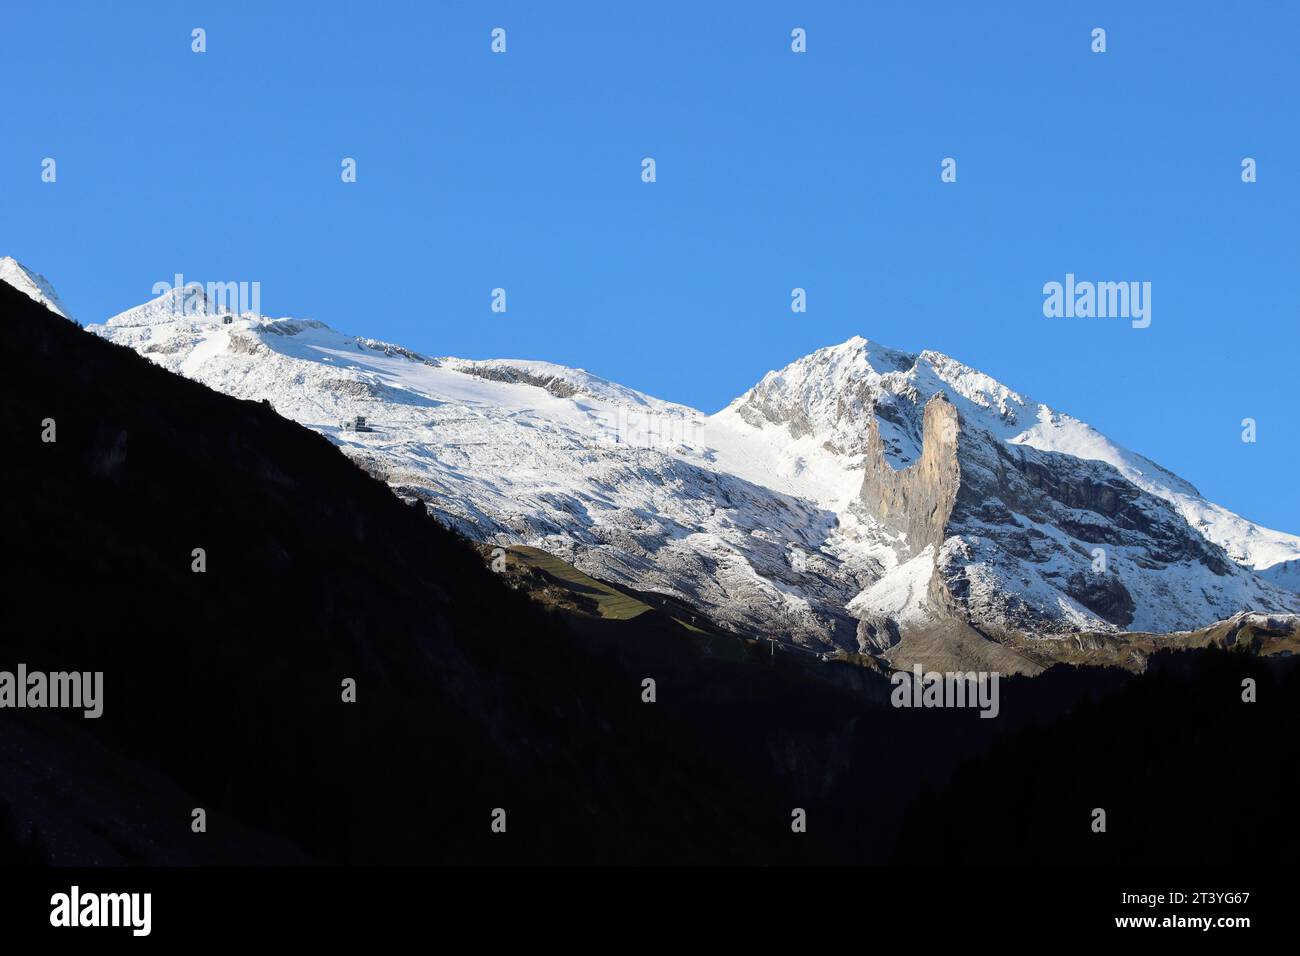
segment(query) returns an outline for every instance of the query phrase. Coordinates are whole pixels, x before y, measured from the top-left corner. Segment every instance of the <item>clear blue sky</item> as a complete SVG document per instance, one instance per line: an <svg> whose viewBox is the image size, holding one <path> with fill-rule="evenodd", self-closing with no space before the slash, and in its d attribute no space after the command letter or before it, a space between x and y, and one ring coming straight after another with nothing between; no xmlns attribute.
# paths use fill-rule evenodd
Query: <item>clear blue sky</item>
<svg viewBox="0 0 1300 956"><path fill-rule="evenodd" d="M182 271L189 279L261 281L263 312L307 317L434 354L541 358L586 368L653 394L715 411L773 367L857 333L899 348L941 350L1086 421L1192 480L1204 493L1257 521L1300 532L1297 480L1300 218L1299 3L853 2L111 3L95 3L7 4L0 39L0 75L7 103L0 131L0 249L48 276L81 321L97 321L148 298L152 285ZM1069 271L1083 279L1151 281L1153 326L1138 332L1122 320L1045 319L1041 286ZM490 289L507 288L509 312L490 313ZM940 159L958 159L958 183L940 183ZM809 53L790 52L790 30L807 28ZM507 29L508 53L489 52L490 29ZM808 289L808 313L789 311L793 286ZM58 183L40 183L40 161L57 158ZM358 160L358 183L340 182L342 157ZM1241 183L1240 161L1257 158L1259 182ZM658 183L640 182L642 157L657 159ZM1258 443L1240 441L1242 418L1258 419ZM1090 30L1106 28L1108 52L1090 52ZM208 52L192 54L190 30L207 29Z"/></svg>

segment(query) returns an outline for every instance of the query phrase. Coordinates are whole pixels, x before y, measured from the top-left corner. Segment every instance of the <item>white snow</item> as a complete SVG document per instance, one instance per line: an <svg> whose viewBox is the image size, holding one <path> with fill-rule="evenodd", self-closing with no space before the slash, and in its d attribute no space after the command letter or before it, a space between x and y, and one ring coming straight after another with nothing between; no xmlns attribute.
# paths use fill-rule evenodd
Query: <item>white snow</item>
<svg viewBox="0 0 1300 956"><path fill-rule="evenodd" d="M65 318L71 318L51 285L43 276L28 269L11 257L0 257L0 280L12 286L57 314Z"/></svg>
<svg viewBox="0 0 1300 956"><path fill-rule="evenodd" d="M855 613L889 616L902 625L916 622L925 618L926 594L935 563L933 548L928 546L916 556L898 566L895 570L864 590L850 602L849 609Z"/></svg>

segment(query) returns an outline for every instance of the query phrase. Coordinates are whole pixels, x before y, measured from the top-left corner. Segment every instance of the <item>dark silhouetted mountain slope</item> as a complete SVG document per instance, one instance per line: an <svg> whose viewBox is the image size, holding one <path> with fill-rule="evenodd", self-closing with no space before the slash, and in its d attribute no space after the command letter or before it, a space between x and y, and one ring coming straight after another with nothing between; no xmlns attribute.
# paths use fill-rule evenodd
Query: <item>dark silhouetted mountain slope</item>
<svg viewBox="0 0 1300 956"><path fill-rule="evenodd" d="M94 721L55 712L7 711L0 719L23 721L62 753L108 749L121 757L119 791L125 805L138 768L160 769L186 793L165 806L139 847L126 838L116 851L127 860L163 839L163 857L228 858L220 825L201 836L189 834L191 808L199 805L324 860L557 860L746 854L755 821L742 767L715 768L671 709L641 704L639 683L585 651L560 622L497 581L471 548L356 467L324 439L258 403L235 400L157 368L128 350L95 339L2 286L0 340L8 353L25 357L4 381L3 439L15 451L6 468L2 518L10 545L4 588L9 615L1 666L105 672L104 717ZM490 813L507 809L507 835L490 833ZM344 678L357 680L358 703L340 702ZM54 848L59 862L84 859L74 846ZM194 548L205 549L207 572L191 571ZM40 441L45 419L55 421L57 442Z"/></svg>

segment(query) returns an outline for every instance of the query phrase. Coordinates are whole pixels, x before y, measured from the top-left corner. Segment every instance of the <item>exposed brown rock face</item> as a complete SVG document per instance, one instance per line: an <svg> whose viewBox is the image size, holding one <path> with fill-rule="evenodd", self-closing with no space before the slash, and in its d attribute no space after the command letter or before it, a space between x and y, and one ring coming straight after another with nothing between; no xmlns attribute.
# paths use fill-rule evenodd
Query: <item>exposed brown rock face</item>
<svg viewBox="0 0 1300 956"><path fill-rule="evenodd" d="M958 412L941 392L926 404L922 418L922 453L915 463L896 471L888 461L875 414L869 415L864 480L859 498L879 521L905 538L904 555L912 558L929 547L936 556L947 534L948 523L961 485L961 471L957 453L960 430ZM860 650L878 654L898 645L902 636L897 622L885 616L866 613L860 618L857 635ZM956 616L954 603L937 568L930 576L926 599L932 607L943 609L944 616Z"/></svg>
<svg viewBox="0 0 1300 956"><path fill-rule="evenodd" d="M875 415L869 418L867 453L864 481L860 496L878 519L894 530L905 534L909 555L917 555L928 545L937 551L942 544L960 484L960 468L957 455L959 430L958 412L941 392L926 404L923 419L923 450L920 459L901 471L894 470L887 462Z"/></svg>

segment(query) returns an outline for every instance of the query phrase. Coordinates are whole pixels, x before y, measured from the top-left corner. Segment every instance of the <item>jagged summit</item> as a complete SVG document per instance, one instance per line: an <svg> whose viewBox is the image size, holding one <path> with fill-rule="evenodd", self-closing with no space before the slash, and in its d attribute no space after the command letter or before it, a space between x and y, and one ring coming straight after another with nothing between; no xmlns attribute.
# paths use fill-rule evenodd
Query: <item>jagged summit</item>
<svg viewBox="0 0 1300 956"><path fill-rule="evenodd" d="M52 286L45 277L28 269L11 256L0 257L0 280L12 286L57 314L65 318L71 318Z"/></svg>
<svg viewBox="0 0 1300 956"><path fill-rule="evenodd" d="M824 435L840 452L861 453L866 433L858 423L867 408L877 416L885 458L895 469L907 467L921 455L921 410L932 395L943 393L955 404L965 427L983 432L999 441L1107 464L1141 489L1169 502L1204 538L1224 548L1232 560L1259 571L1300 557L1300 536L1265 529L1203 498L1192 484L1141 455L1115 443L1084 422L1037 401L943 353L928 349L915 356L855 337L839 345L821 349L769 374L725 410L756 428L780 426L796 439L811 434Z"/></svg>

